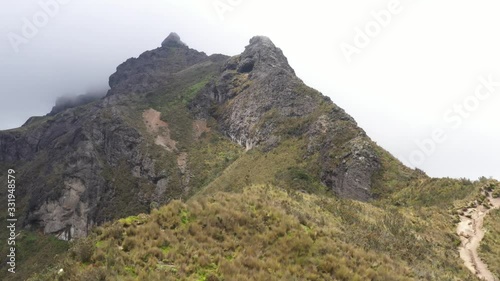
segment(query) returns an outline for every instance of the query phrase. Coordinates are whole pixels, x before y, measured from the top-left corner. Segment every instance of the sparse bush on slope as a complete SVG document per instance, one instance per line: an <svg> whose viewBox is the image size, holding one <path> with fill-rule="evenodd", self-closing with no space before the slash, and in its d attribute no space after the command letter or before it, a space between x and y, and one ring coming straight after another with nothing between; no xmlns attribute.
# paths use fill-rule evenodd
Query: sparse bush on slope
<svg viewBox="0 0 500 281"><path fill-rule="evenodd" d="M442 237L433 238L435 227L424 220L443 219L438 214L422 209L419 214L394 208L387 210L365 203L306 194L263 185L246 188L242 193L230 193L220 192L183 203L179 201L174 201L148 215L126 218L99 228L83 243L77 242L72 249L77 254L68 256L62 264L32 280L90 280L88 276L97 276L103 280L469 280L470 276L460 265L455 253L453 239L446 236L446 229L438 229L443 233ZM88 249L77 245L88 245L89 241L95 246L89 263L82 259ZM63 268L63 273L58 274L59 268Z"/></svg>

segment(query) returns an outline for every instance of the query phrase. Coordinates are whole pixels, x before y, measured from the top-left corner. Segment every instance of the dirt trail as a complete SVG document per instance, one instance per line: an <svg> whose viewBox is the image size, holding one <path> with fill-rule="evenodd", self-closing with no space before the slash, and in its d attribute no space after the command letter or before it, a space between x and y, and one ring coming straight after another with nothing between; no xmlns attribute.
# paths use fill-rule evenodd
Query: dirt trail
<svg viewBox="0 0 500 281"><path fill-rule="evenodd" d="M460 218L460 222L457 227L457 234L460 236L461 242L459 249L459 253L467 268L482 280L491 281L500 281L488 268L488 266L482 261L478 255L478 250L480 243L484 236L484 232L483 225L485 216L492 210L495 209L500 208L500 198L493 199L490 192L488 198L493 206L490 210L481 205L473 208L468 208Z"/></svg>

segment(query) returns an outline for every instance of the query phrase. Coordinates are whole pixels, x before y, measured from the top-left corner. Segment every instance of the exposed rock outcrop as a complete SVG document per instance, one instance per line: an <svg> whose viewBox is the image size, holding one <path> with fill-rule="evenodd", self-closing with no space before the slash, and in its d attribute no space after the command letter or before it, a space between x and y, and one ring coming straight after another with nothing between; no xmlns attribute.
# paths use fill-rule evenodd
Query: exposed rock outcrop
<svg viewBox="0 0 500 281"><path fill-rule="evenodd" d="M283 136L283 125L292 120L303 120L304 124L293 134L306 134L309 139L310 155L319 152L321 156L319 164L322 168L320 177L323 183L340 196L361 200L369 200L371 196L372 177L381 168L379 160L372 147L372 143L352 118L320 93L308 87L298 78L280 49L275 46L269 38L261 36L252 38L242 54L231 58L226 62L217 80L207 89L205 96L218 104L221 109L215 116L219 123L223 133L248 150L258 146L271 148L277 145Z"/></svg>
<svg viewBox="0 0 500 281"><path fill-rule="evenodd" d="M169 36L161 43L162 47L187 47L187 45L181 41L180 37L177 33L173 32L169 34Z"/></svg>
<svg viewBox="0 0 500 281"><path fill-rule="evenodd" d="M225 136L248 150L257 149L270 152L288 138L305 144L305 155L296 155L318 167L311 175L333 192L341 196L361 200L370 200L373 175L381 169L379 156L374 152L374 145L351 117L320 93L306 86L297 76L280 49L275 46L269 38L261 36L252 38L242 54L230 58L223 55L207 55L190 48L182 42L177 34L171 33L158 49L146 52L121 64L109 79L110 89L105 98L85 107L66 108L43 118L33 118L19 129L0 132L0 165L5 166L15 165L20 170L22 182L19 188L20 202L28 202L21 208L24 213L21 221L24 226L66 239L84 236L92 226L116 218L148 211L151 205L157 205L182 196L193 190L192 183L199 175L193 173L191 159L190 150L209 154L212 148L204 150L199 147L201 141L212 142ZM224 163L213 165L213 170L229 164L228 157L222 157ZM208 184L200 179L197 184Z"/></svg>
<svg viewBox="0 0 500 281"><path fill-rule="evenodd" d="M189 67L208 60L207 54L199 52L190 48L182 42L177 34L173 33L166 38L161 47L154 50L144 52L137 58L131 58L117 67L116 72L110 77L109 82L111 89L107 95L126 94L136 93L140 94L159 89L166 86L172 79L173 74Z"/></svg>

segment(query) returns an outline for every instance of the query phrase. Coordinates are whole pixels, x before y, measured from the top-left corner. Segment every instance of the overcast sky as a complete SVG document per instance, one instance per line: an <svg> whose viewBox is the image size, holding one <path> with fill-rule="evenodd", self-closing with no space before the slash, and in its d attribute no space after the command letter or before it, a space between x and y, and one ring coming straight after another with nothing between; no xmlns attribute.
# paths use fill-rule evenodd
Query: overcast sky
<svg viewBox="0 0 500 281"><path fill-rule="evenodd" d="M462 0L427 0L275 1L253 0L193 0L189 1L157 0L37 0L7 1L3 0L0 11L0 129L19 127L29 116L48 114L58 96L82 94L90 90L105 89L109 77L120 63L130 57L136 57L144 51L158 47L164 38L172 31L177 32L189 47L208 53L239 54L253 35L267 35L282 49L300 78L329 97L353 116L374 140L408 165L417 166L432 176L467 177L473 179L483 176L500 178L500 83L500 38L498 33L500 2L493 0L466 1Z"/></svg>

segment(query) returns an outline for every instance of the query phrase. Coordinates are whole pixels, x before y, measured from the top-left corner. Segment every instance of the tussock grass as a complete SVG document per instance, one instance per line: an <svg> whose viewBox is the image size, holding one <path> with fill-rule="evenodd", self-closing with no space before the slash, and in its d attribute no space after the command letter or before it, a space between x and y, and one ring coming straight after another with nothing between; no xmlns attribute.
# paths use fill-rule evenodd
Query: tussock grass
<svg viewBox="0 0 500 281"><path fill-rule="evenodd" d="M481 243L479 250L479 254L481 258L488 266L491 272L497 276L500 276L500 209L492 210L485 218L484 225L485 235ZM500 194L500 183L494 181L487 184L485 190L488 192L492 192L493 197L496 198L500 197L500 196L495 197L497 193Z"/></svg>
<svg viewBox="0 0 500 281"><path fill-rule="evenodd" d="M219 192L190 200L186 203L177 200L146 215L127 218L98 228L81 244L75 244L71 251L77 254L67 256L60 266L65 273L57 275L57 268L36 276L31 280L89 280L89 276L103 280L470 280L471 276L461 265L454 242L452 224L447 222L446 212L440 213L431 208L410 209L393 207L385 209L370 204L286 190L268 185L252 185L237 193ZM89 261L85 263L82 258L89 248L76 245L92 245L93 252Z"/></svg>
<svg viewBox="0 0 500 281"><path fill-rule="evenodd" d="M489 268L496 276L500 276L500 210L497 209L489 213L489 214L485 219L485 223L484 227L486 231L483 239L480 246L480 256L486 264L488 264Z"/></svg>

